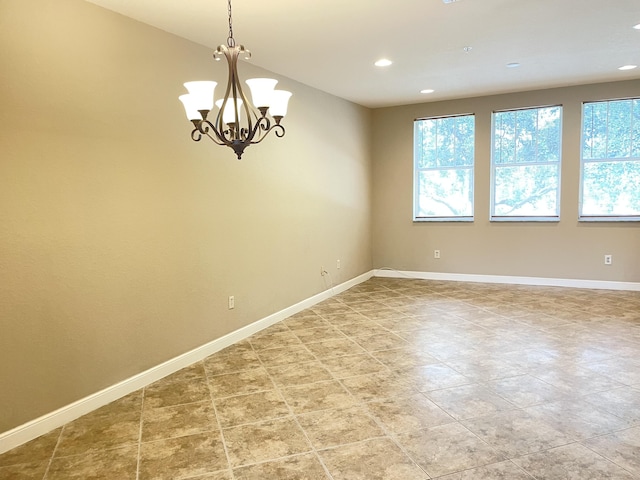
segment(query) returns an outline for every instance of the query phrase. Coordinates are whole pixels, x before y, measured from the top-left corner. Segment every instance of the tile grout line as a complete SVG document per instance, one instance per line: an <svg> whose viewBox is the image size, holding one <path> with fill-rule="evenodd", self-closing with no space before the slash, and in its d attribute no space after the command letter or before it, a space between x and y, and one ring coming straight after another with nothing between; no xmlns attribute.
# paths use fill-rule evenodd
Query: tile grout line
<svg viewBox="0 0 640 480"><path fill-rule="evenodd" d="M287 407L292 419L303 434L308 444L311 448L311 450L322 467L329 480L334 480L332 475L325 464L323 460L319 455L317 450L311 441L305 429L303 429L299 422L295 413L278 385L275 381L264 362L260 357L259 353L256 352L258 359L268 376L278 394ZM314 356L319 363L321 363L313 353L314 352L308 352ZM250 342L252 348L254 348L252 343ZM295 455L302 455L303 453ZM314 383L320 383L319 381ZM267 461L273 461L272 459ZM329 372L330 376L331 372Z"/></svg>
<svg viewBox="0 0 640 480"><path fill-rule="evenodd" d="M214 411L214 415L216 419L216 423L218 427L219 434L221 439L227 462L228 470L231 476L231 480L235 480L235 477L231 463L228 449L224 435L222 426L219 417L210 381L209 373L204 363L204 359L201 362L204 372L207 383L207 387L209 392L209 397Z"/></svg>
<svg viewBox="0 0 640 480"><path fill-rule="evenodd" d="M62 439L62 435L66 426L66 425L61 428L60 433L57 439L56 444L53 450L46 467L42 480L46 480L48 475L56 453Z"/></svg>
<svg viewBox="0 0 640 480"><path fill-rule="evenodd" d="M141 457L142 441L142 436L144 417L144 407L145 399L146 387L142 387L142 392L140 418L139 432L138 437L138 448L136 470L136 480L139 480L140 476Z"/></svg>

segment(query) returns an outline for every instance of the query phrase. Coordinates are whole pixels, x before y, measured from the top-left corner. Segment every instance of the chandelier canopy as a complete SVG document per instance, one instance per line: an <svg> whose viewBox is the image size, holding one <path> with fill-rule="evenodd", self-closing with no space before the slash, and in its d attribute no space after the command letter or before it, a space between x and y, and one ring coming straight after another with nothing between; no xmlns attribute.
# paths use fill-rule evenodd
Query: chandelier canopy
<svg viewBox="0 0 640 480"><path fill-rule="evenodd" d="M218 46L212 57L219 62L224 56L228 66L228 79L224 97L214 102L214 90L217 84L213 81L191 81L184 84L189 93L180 96L179 100L183 103L187 117L195 125L190 136L195 142L206 136L219 145L225 145L233 149L239 160L247 146L259 143L274 129L276 137L283 137L286 131L281 124L282 118L286 115L288 102L292 94L287 91L274 89L278 80L266 78L256 78L247 80L253 102L249 102L243 90L237 70L238 58L250 59L251 53L242 45L236 45L233 37L231 0L228 0L229 33L227 44ZM215 105L217 109L215 121L209 120Z"/></svg>

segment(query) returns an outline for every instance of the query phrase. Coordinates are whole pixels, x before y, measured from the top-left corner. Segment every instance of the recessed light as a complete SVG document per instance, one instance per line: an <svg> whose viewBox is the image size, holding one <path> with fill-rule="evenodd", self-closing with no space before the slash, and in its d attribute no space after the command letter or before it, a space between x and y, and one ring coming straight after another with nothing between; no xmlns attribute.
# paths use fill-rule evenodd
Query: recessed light
<svg viewBox="0 0 640 480"><path fill-rule="evenodd" d="M506 67L509 68L516 68L520 66L520 63L516 62L513 62L506 64Z"/></svg>
<svg viewBox="0 0 640 480"><path fill-rule="evenodd" d="M637 30L640 30L640 23L637 24L632 27L633 28Z"/></svg>
<svg viewBox="0 0 640 480"><path fill-rule="evenodd" d="M393 62L387 59L384 59L384 58L375 62L374 66L383 67L390 66Z"/></svg>
<svg viewBox="0 0 640 480"><path fill-rule="evenodd" d="M442 0L444 4L448 4L453 3L461 0Z"/></svg>
<svg viewBox="0 0 640 480"><path fill-rule="evenodd" d="M429 94L434 92L436 90L430 89L424 89L419 92L422 94Z"/></svg>
<svg viewBox="0 0 640 480"><path fill-rule="evenodd" d="M625 65L620 67L617 69L623 71L629 70L632 70L638 67L636 66L638 65Z"/></svg>

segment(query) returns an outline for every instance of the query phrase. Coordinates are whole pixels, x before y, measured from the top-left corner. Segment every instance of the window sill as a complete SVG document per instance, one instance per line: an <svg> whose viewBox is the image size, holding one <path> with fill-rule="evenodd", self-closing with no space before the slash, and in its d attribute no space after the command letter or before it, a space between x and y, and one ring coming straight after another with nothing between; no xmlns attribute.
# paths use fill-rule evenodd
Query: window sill
<svg viewBox="0 0 640 480"><path fill-rule="evenodd" d="M490 217L490 222L520 222L553 223L557 223L561 220L559 216L547 217L529 217L515 216L511 217L499 216Z"/></svg>
<svg viewBox="0 0 640 480"><path fill-rule="evenodd" d="M458 222L456 223L463 222L470 223L474 222L474 217L418 217L414 217L413 220L414 223L431 222Z"/></svg>

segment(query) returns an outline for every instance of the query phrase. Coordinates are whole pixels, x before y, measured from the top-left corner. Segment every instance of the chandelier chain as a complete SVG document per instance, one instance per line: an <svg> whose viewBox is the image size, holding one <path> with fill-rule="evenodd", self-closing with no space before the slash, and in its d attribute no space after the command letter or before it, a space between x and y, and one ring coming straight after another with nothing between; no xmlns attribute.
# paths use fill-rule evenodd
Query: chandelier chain
<svg viewBox="0 0 640 480"><path fill-rule="evenodd" d="M232 11L231 0L228 0L228 13L229 31L229 35L227 41L228 48L229 47L234 47L235 45L235 41L233 37L232 18Z"/></svg>

